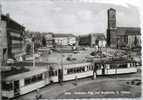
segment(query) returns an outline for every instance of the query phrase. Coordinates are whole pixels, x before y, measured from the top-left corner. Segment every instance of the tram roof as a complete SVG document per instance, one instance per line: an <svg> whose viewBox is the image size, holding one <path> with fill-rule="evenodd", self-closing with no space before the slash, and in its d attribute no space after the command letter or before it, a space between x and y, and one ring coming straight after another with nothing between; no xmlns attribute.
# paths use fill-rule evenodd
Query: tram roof
<svg viewBox="0 0 143 100"><path fill-rule="evenodd" d="M47 71L49 69L45 68L42 68L44 67L40 68L39 67L37 68L31 69L31 70L27 72L21 73L7 77L7 78L4 79L7 81L18 80L30 77L35 75L40 74Z"/></svg>
<svg viewBox="0 0 143 100"><path fill-rule="evenodd" d="M101 64L117 64L126 63L137 62L135 60L121 59L108 59L106 60L94 60L94 63Z"/></svg>

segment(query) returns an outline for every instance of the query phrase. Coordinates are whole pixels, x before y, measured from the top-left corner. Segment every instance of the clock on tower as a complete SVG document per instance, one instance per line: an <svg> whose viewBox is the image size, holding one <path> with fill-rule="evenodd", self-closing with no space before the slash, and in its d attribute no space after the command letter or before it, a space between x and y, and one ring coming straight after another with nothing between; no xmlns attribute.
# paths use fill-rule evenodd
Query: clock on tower
<svg viewBox="0 0 143 100"><path fill-rule="evenodd" d="M112 29L116 28L116 10L112 8L111 7L108 11L108 29Z"/></svg>

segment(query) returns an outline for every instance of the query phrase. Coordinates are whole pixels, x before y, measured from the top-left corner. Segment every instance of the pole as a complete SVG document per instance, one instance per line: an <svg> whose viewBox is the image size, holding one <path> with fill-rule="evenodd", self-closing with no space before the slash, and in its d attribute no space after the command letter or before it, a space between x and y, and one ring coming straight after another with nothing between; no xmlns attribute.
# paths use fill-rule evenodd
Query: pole
<svg viewBox="0 0 143 100"><path fill-rule="evenodd" d="M60 71L61 73L60 76L61 74L60 79L60 83L62 86L63 74L63 54L61 52L61 58L62 56L61 61L61 71Z"/></svg>
<svg viewBox="0 0 143 100"><path fill-rule="evenodd" d="M34 52L35 54L34 49L34 41L33 43L33 68L35 68L35 57Z"/></svg>

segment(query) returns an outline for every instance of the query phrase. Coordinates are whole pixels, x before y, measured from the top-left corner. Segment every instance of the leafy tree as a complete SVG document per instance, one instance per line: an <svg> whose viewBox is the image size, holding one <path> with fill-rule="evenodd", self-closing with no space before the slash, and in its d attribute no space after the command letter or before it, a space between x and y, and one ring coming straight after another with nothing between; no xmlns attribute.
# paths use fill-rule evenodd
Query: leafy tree
<svg viewBox="0 0 143 100"><path fill-rule="evenodd" d="M44 46L45 48L46 44L46 39L43 35L42 40L42 46Z"/></svg>
<svg viewBox="0 0 143 100"><path fill-rule="evenodd" d="M136 36L135 35L134 46L135 47L139 46L138 45L138 40Z"/></svg>
<svg viewBox="0 0 143 100"><path fill-rule="evenodd" d="M32 48L31 44L27 44L26 47L26 51L25 49L26 53L26 54L30 54L32 50Z"/></svg>

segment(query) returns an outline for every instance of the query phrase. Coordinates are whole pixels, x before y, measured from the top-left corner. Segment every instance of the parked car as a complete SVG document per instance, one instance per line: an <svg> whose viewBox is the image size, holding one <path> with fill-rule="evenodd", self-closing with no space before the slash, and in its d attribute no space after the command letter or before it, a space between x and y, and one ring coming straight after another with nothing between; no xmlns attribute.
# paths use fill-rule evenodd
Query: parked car
<svg viewBox="0 0 143 100"><path fill-rule="evenodd" d="M7 62L7 64L14 63L16 61L13 59L8 59Z"/></svg>

